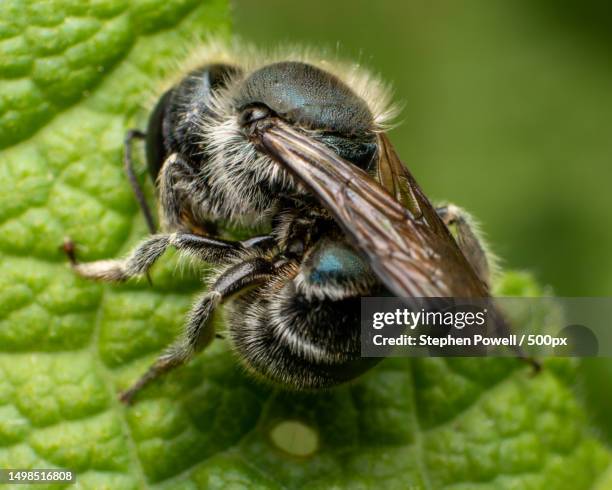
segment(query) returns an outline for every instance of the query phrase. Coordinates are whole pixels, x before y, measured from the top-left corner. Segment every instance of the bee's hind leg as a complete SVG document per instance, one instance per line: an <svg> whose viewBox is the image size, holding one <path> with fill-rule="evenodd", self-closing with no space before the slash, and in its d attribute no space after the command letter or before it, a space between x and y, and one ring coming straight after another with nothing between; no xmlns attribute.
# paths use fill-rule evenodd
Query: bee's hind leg
<svg viewBox="0 0 612 490"><path fill-rule="evenodd" d="M255 258L237 264L229 268L218 277L211 287L210 291L201 296L188 315L187 321L182 336L151 366L144 375L128 389L120 394L120 400L129 405L137 393L144 387L162 375L190 360L194 355L208 345L215 337L214 326L210 320L215 309L225 299L274 275L276 266L271 262L262 258Z"/></svg>
<svg viewBox="0 0 612 490"><path fill-rule="evenodd" d="M477 225L472 217L464 210L452 204L447 204L436 208L437 213L449 229L457 242L459 247L475 270L482 281L491 287L491 276L496 272L497 260L495 256L489 252L487 245L482 237ZM536 375L541 369L541 364L537 359L527 356L521 347L515 345L513 349L517 357L531 365ZM498 327L500 336L505 336L512 332L511 325L501 316Z"/></svg>
<svg viewBox="0 0 612 490"><path fill-rule="evenodd" d="M455 239L457 244L472 266L480 279L488 285L491 286L491 277L496 271L496 267L497 259L489 250L487 245L474 219L464 210L453 204L447 204L436 207L436 211L445 224L449 229Z"/></svg>

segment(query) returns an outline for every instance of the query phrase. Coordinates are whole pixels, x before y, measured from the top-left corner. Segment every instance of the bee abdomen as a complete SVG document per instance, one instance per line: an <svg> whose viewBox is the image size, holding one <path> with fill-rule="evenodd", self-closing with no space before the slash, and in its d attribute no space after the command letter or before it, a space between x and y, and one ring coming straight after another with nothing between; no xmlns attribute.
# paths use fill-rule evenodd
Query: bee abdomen
<svg viewBox="0 0 612 490"><path fill-rule="evenodd" d="M378 359L362 358L360 354L360 297L354 297L333 301L329 299L307 299L296 291L294 283L290 281L271 297L263 298L254 292L238 300L230 319L232 341L247 369L259 377L270 380L291 389L310 390L332 387L355 378L376 364Z"/></svg>

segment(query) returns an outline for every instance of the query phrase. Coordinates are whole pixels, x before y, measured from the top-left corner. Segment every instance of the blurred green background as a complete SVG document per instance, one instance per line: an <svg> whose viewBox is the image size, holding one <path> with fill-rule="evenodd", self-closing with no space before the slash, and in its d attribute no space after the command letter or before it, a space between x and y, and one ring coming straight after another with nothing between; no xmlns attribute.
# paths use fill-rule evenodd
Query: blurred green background
<svg viewBox="0 0 612 490"><path fill-rule="evenodd" d="M272 46L285 42L312 44L338 49L341 56L359 60L394 84L396 101L403 106L399 126L391 132L392 140L426 192L435 200L449 200L467 209L480 220L493 248L507 267L531 270L541 283L552 285L557 295L608 295L612 293L612 6L603 2L473 0L468 3L450 1L354 1L311 0L302 2L234 0L234 33L259 45Z"/></svg>

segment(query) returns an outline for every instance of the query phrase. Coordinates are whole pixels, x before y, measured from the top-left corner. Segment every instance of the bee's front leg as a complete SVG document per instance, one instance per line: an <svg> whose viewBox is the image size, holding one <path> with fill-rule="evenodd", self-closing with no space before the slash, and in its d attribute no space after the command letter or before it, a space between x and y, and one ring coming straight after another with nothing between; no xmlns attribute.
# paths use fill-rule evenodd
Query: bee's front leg
<svg viewBox="0 0 612 490"><path fill-rule="evenodd" d="M199 222L196 227L186 219L189 215L183 207L184 195L181 197L181 191L185 193L186 187L191 187L191 195L208 194L208 190L202 188L201 181L197 179L196 171L183 156L178 153L173 153L163 161L160 169L154 168L149 170L156 176L158 170L157 181L160 204L160 224L163 231L192 231L203 235L214 236L218 233L216 223L210 222ZM131 129L126 133L124 141L124 168L128 179L151 234L155 234L157 230L151 209L146 201L144 194L135 173L132 152L134 139L146 139L146 133L136 129Z"/></svg>
<svg viewBox="0 0 612 490"><path fill-rule="evenodd" d="M159 173L157 181L159 193L160 207L160 218L162 225L162 229L170 231L185 228L181 215L184 210L184 203L185 199L180 195L180 187L185 185L186 182L193 183L195 180L195 172L186 159L178 153L172 153L164 162Z"/></svg>
<svg viewBox="0 0 612 490"><path fill-rule="evenodd" d="M190 360L194 354L200 351L211 342L214 337L214 329L211 318L215 308L231 295L238 293L246 288L260 283L273 276L275 272L275 265L271 262L262 258L256 258L241 262L224 271L215 281L208 292L197 301L190 312L181 338L169 347L165 353L161 356L157 360L138 381L120 395L121 401L130 404L133 398L141 389L160 376Z"/></svg>

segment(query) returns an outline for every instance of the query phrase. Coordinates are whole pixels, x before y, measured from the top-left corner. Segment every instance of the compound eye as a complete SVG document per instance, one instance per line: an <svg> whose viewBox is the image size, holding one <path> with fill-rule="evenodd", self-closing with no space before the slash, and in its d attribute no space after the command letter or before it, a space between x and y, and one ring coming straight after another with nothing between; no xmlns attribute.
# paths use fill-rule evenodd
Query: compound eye
<svg viewBox="0 0 612 490"><path fill-rule="evenodd" d="M240 69L232 65L220 64L211 64L192 71L175 86L162 95L151 114L147 128L146 145L147 162L151 178L156 179L165 159L172 153L177 152L188 159L193 155L199 154L198 125L202 117L210 112L210 102L213 93L226 85L228 79L239 73Z"/></svg>
<svg viewBox="0 0 612 490"><path fill-rule="evenodd" d="M150 116L146 133L146 157L148 169L152 179L155 181L164 162L167 156L167 153L164 142L163 129L163 121L172 93L172 89L163 94L159 100Z"/></svg>

